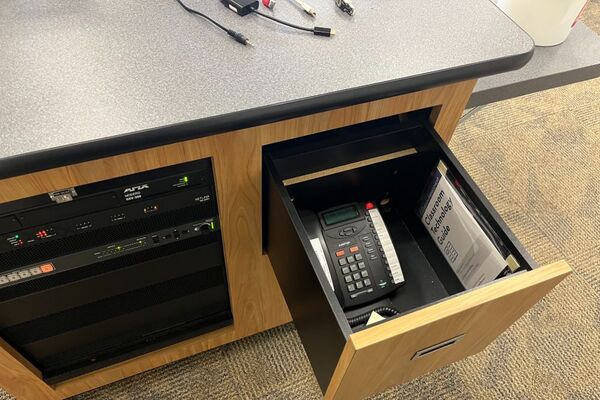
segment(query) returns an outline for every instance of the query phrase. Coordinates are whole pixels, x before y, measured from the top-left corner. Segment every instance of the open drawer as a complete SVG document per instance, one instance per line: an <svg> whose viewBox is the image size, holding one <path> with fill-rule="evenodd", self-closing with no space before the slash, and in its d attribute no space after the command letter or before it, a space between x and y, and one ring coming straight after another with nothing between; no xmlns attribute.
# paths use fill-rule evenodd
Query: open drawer
<svg viewBox="0 0 600 400"><path fill-rule="evenodd" d="M482 350L572 271L565 261L538 267L526 252L424 117L392 117L276 144L264 148L263 164L264 245L321 388L328 399L361 399L397 384L405 382ZM306 210L316 212L349 202L379 202L384 199L384 205L380 207L404 275L405 284L369 305L342 308L330 280L334 279L322 264L324 255L316 253L309 232L313 229L306 221ZM416 210L431 173L441 160L448 167L487 226L502 242L518 265L513 273L486 284L466 290L421 222ZM392 306L400 313L373 324L351 327L348 320L376 306Z"/></svg>

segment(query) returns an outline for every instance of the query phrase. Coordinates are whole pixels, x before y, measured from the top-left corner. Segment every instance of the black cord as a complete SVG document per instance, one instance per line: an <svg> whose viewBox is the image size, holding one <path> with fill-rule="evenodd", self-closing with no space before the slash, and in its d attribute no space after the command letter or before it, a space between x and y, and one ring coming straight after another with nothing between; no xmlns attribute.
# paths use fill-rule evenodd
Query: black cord
<svg viewBox="0 0 600 400"><path fill-rule="evenodd" d="M348 322L351 327L355 327L359 325L365 324L369 319L372 313L375 312L383 316L391 317L400 314L397 310L391 307L387 306L380 306L382 307L377 307L370 311L348 319Z"/></svg>
<svg viewBox="0 0 600 400"><path fill-rule="evenodd" d="M308 28L293 24L279 19L267 14L265 14L257 10L253 10L253 12L263 17L274 21L292 28L309 32L314 32L314 28Z"/></svg>
<svg viewBox="0 0 600 400"><path fill-rule="evenodd" d="M319 27L309 28L301 26L285 21L279 19L270 15L261 12L253 8L252 12L260 16L271 20L286 26L296 29L304 31L313 33L315 35L321 36L325 36L329 37L335 34L335 31L329 28Z"/></svg>
<svg viewBox="0 0 600 400"><path fill-rule="evenodd" d="M251 45L250 41L241 33L235 31L224 26L205 14L189 7L180 0L176 0L185 10L193 14L195 14L207 20L225 32L235 40L239 43L246 45Z"/></svg>
<svg viewBox="0 0 600 400"><path fill-rule="evenodd" d="M216 21L205 14L189 7L180 0L176 0L185 10L189 12L200 16L204 18L212 23L227 33L228 29Z"/></svg>

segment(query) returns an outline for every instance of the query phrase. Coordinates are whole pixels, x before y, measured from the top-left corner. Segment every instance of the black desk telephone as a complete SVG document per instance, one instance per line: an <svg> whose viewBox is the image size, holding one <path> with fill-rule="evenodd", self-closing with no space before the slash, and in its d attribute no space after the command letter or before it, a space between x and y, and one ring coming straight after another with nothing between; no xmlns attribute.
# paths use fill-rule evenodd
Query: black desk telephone
<svg viewBox="0 0 600 400"><path fill-rule="evenodd" d="M404 283L404 276L392 242L378 208L371 202L365 203L350 203L325 210L317 214L311 211L301 211L300 215L308 234L312 246L333 290L344 309L369 303L392 292Z"/></svg>

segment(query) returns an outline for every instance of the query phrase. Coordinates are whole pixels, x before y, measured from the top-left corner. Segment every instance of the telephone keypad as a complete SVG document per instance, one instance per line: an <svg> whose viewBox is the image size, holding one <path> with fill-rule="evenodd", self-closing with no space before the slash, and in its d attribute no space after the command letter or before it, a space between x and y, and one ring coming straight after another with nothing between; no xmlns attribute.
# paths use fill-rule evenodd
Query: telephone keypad
<svg viewBox="0 0 600 400"><path fill-rule="evenodd" d="M373 230L373 234L362 235L359 239L359 243L352 243L347 245L348 247L336 250L335 255L342 273L345 289L352 299L358 298L360 295L371 293L375 290L371 278L365 259L375 260L379 259L379 254L382 254L381 260L387 264L387 260L383 255L382 247L379 239L373 226ZM339 231L340 236L351 236L356 230L355 226L353 230L346 228ZM362 251L361 253L360 242L362 242ZM378 248L382 253L377 253Z"/></svg>
<svg viewBox="0 0 600 400"><path fill-rule="evenodd" d="M348 292L354 292L358 289L362 289L372 284L369 278L369 273L366 269L366 264L363 260L363 255L359 252L360 248L356 245L352 245L347 251L354 255L348 256L344 256L347 254L346 249L342 249L335 252L335 254L338 258L338 264L342 267L341 271L344 276L344 280L347 285ZM369 240L369 244L372 245L371 238L367 236L365 237ZM354 298L362 293L361 292L352 295ZM370 288L368 292L373 291Z"/></svg>

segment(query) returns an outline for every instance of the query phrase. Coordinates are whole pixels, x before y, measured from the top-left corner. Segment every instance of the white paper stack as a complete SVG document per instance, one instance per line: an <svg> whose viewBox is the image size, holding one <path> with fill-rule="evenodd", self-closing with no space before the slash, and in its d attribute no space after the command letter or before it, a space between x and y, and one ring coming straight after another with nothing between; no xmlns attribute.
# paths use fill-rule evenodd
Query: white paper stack
<svg viewBox="0 0 600 400"><path fill-rule="evenodd" d="M506 267L507 263L480 226L466 206L454 187L445 176L446 167L440 162L433 181L433 185L429 191L429 195L425 197L426 205L421 207L421 219L428 231L464 286L468 289L490 282L497 278Z"/></svg>

